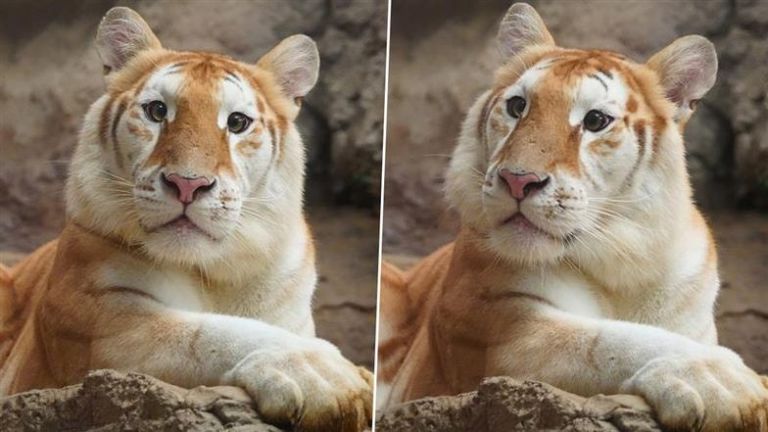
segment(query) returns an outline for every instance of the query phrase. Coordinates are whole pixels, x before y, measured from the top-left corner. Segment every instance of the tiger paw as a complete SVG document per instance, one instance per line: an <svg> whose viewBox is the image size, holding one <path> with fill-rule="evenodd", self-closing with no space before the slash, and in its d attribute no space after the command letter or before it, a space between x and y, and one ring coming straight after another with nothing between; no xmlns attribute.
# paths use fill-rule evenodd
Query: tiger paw
<svg viewBox="0 0 768 432"><path fill-rule="evenodd" d="M717 347L701 357L677 356L668 356L655 359L649 362L622 386L622 391L643 396L654 409L661 424L670 430L689 430L707 432L723 431L768 432L768 381L744 365L740 357L728 349Z"/></svg>
<svg viewBox="0 0 768 432"><path fill-rule="evenodd" d="M328 342L318 339L302 339L301 343L291 348L255 350L235 366L225 377L225 383L243 387L253 399L257 410L265 420L274 424L291 426L301 431L325 431L358 432L369 427L372 417L372 398L373 376L367 369L356 366L343 357L337 348Z"/></svg>

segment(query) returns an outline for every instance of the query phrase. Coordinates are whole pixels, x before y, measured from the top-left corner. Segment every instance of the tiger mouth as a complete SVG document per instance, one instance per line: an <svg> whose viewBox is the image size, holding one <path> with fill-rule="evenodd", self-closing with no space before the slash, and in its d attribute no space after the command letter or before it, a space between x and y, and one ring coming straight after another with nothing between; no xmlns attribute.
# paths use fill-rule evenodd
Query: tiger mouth
<svg viewBox="0 0 768 432"><path fill-rule="evenodd" d="M535 235L539 235L547 237L558 242L562 242L564 239L549 232L535 224L522 213L521 212L517 212L502 221L501 226L510 226L518 230L531 233Z"/></svg>
<svg viewBox="0 0 768 432"><path fill-rule="evenodd" d="M159 228L169 227L179 229L189 229L202 230L199 226L192 221L186 214L181 214L181 215L162 225Z"/></svg>
<svg viewBox="0 0 768 432"><path fill-rule="evenodd" d="M201 234L213 241L218 241L218 239L197 224L188 217L186 213L183 213L167 222L161 224L147 231L153 233L162 230L172 230L180 235L184 235L192 233L196 233Z"/></svg>

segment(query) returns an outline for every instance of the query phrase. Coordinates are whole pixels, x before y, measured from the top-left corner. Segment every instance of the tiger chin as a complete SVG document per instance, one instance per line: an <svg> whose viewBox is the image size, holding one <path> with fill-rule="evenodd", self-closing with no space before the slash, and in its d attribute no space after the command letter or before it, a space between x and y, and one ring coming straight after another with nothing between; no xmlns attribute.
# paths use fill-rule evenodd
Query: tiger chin
<svg viewBox="0 0 768 432"><path fill-rule="evenodd" d="M768 382L749 369L734 351L718 346L713 310L719 284L715 244L705 221L692 202L682 132L696 104L715 83L717 59L713 44L701 36L683 36L641 64L615 52L558 48L537 12L527 4L514 4L502 19L497 39L505 64L499 68L489 90L480 96L469 111L447 172L446 200L459 213L462 228L454 242L431 254L406 273L383 262L377 404L379 408L425 396L456 394L474 389L483 377L499 375L540 380L582 395L629 393L644 397L653 408L660 423L671 430L723 431L768 431Z"/></svg>
<svg viewBox="0 0 768 432"><path fill-rule="evenodd" d="M107 12L98 29L96 43L104 68L108 91L93 104L86 115L66 184L66 225L60 236L2 275L3 282L0 341L0 395L77 383L91 369L108 368L146 373L180 386L237 385L249 392L260 415L268 421L305 430L359 431L371 422L372 374L346 360L335 346L316 337L310 302L317 282L313 241L303 215L304 148L295 124L302 99L318 80L319 56L315 43L303 34L286 38L253 65L214 53L172 51L164 48L144 20L135 11L120 6Z"/></svg>

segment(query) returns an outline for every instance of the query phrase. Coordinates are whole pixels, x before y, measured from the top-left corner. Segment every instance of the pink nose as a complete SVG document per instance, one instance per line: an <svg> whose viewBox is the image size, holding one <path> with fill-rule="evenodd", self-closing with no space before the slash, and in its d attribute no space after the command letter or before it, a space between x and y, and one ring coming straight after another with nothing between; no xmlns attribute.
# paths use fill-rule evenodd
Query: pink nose
<svg viewBox="0 0 768 432"><path fill-rule="evenodd" d="M201 191L209 191L213 186L216 180L209 180L204 177L192 177L194 178L183 177L177 174L171 174L166 176L162 176L164 182L170 187L176 190L178 200L183 203L186 204L192 203L196 198L196 192Z"/></svg>
<svg viewBox="0 0 768 432"><path fill-rule="evenodd" d="M506 183L512 196L519 200L526 198L530 193L545 187L549 179L546 175L542 178L533 173L524 173L520 174L514 173L505 168L499 171L499 175Z"/></svg>

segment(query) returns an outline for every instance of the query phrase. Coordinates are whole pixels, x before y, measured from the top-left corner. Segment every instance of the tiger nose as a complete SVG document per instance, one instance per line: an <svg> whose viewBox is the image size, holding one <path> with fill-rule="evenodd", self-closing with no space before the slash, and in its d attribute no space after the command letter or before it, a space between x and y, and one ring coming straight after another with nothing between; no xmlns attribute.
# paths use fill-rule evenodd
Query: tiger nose
<svg viewBox="0 0 768 432"><path fill-rule="evenodd" d="M166 176L164 173L162 176L162 181L170 188L176 191L177 198L181 203L186 204L192 203L196 199L200 192L206 192L212 189L215 183L215 180L210 180L205 177L184 177L177 174L173 173Z"/></svg>
<svg viewBox="0 0 768 432"><path fill-rule="evenodd" d="M549 176L545 176L541 177L534 173L515 173L505 168L499 171L499 175L507 185L512 196L520 201L525 198L531 193L544 188L549 183Z"/></svg>

